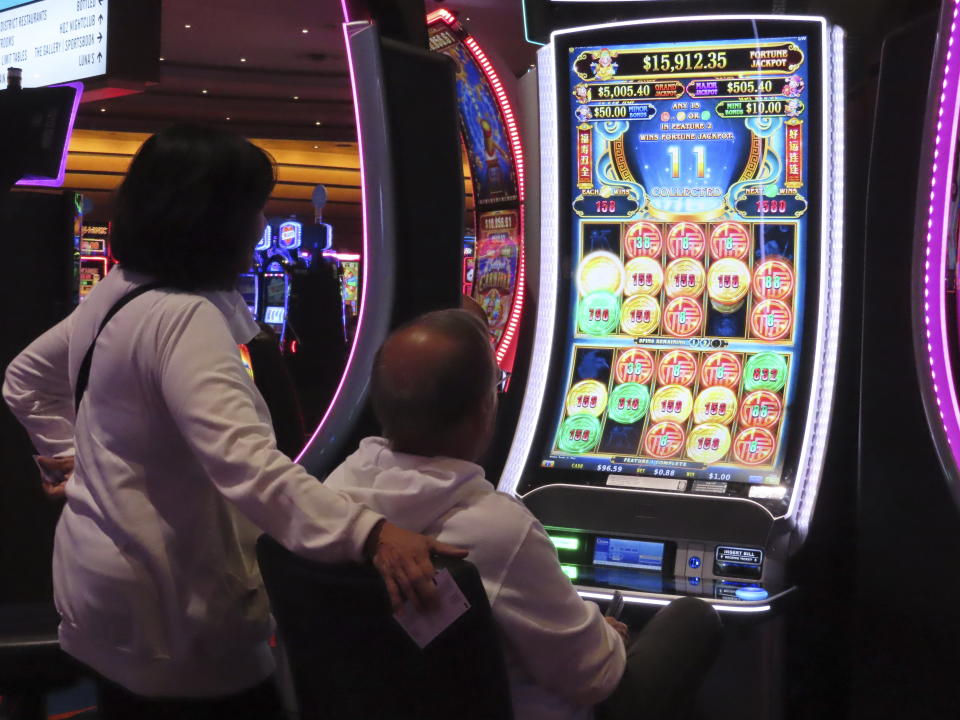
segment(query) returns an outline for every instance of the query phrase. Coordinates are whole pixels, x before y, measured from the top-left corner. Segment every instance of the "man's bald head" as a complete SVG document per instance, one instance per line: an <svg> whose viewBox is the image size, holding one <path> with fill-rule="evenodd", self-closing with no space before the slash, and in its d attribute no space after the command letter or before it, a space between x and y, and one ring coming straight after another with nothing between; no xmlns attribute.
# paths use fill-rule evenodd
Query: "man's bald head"
<svg viewBox="0 0 960 720"><path fill-rule="evenodd" d="M490 405L498 373L486 329L475 316L462 310L443 310L424 315L399 328L389 336L377 354L372 379L372 397L374 410L386 437L400 450L424 455L449 454L453 437L466 422L475 418L482 407Z"/></svg>

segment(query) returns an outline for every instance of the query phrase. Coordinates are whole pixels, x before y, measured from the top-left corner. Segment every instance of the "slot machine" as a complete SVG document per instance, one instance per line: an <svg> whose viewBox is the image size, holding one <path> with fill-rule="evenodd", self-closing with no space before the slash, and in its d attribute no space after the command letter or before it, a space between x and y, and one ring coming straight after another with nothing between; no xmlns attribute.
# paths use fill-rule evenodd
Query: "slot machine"
<svg viewBox="0 0 960 720"><path fill-rule="evenodd" d="M263 288L262 299L263 305L261 321L271 327L277 334L281 347L284 347L289 296L289 277L282 267L273 269L268 264L268 270L262 274Z"/></svg>
<svg viewBox="0 0 960 720"><path fill-rule="evenodd" d="M84 224L80 238L79 299L82 301L96 285L100 281L104 278L111 268L112 262L110 255L109 244L110 225Z"/></svg>
<svg viewBox="0 0 960 720"><path fill-rule="evenodd" d="M508 387L516 359L525 290L524 222L525 186L524 156L518 126L505 83L478 42L448 10L441 8L430 13L426 19L430 50L451 58L456 70L456 88L460 133L472 181L473 207L470 232L463 238L463 265L461 274L463 294L475 299L484 310L498 364L504 374L504 390Z"/></svg>
<svg viewBox="0 0 960 720"><path fill-rule="evenodd" d="M262 235L258 240L254 248L252 267L246 273L242 273L238 279L237 289L243 297L252 317L258 321L263 320L260 313L263 276L265 264L265 255L272 245L272 227L267 224Z"/></svg>
<svg viewBox="0 0 960 720"><path fill-rule="evenodd" d="M584 598L607 601L615 588L624 594L628 609L657 608L684 594L706 599L729 619L774 617L794 591L786 565L806 537L820 481L831 415L838 347L843 197L843 33L821 17L740 15L639 20L554 31L538 55L541 190L538 306L531 368L519 421L499 489L517 496L547 528L565 571ZM740 683L726 683L742 717L777 717L776 681L753 689L768 696L750 707ZM740 667L758 678L774 675L776 641L759 641Z"/></svg>
<svg viewBox="0 0 960 720"><path fill-rule="evenodd" d="M858 618L856 718L907 716L918 718L956 717L960 711L960 691L953 679L960 664L960 625L951 599L960 589L952 564L960 549L960 402L957 391L960 345L958 322L958 227L960 208L957 186L960 65L956 49L960 34L957 0L945 0L936 8L886 37L881 58L866 213L864 295L858 506Z"/></svg>

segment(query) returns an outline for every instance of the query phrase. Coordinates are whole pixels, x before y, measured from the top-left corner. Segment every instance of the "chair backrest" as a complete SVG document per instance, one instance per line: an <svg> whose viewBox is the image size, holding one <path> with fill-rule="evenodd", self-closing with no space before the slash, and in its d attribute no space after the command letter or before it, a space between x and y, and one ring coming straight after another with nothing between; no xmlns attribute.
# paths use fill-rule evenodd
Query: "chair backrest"
<svg viewBox="0 0 960 720"><path fill-rule="evenodd" d="M257 548L260 567L289 660L301 718L308 720L327 718L335 720L512 720L508 682L498 637L489 605L476 567L462 559L434 563L448 569L472 607L422 651L393 618L385 586L374 567L356 564L321 565L292 554L268 536L261 536Z"/></svg>

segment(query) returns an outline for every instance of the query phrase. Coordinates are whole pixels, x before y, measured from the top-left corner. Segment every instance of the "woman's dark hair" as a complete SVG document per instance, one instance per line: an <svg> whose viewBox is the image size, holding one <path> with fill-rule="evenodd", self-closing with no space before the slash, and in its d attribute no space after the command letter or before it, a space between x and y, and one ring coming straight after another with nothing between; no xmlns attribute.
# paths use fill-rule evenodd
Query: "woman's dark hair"
<svg viewBox="0 0 960 720"><path fill-rule="evenodd" d="M201 126L177 125L161 131L147 140L132 161L126 178L118 190L111 237L113 254L124 268L148 274L169 285L188 290L232 289L255 242L259 227L256 221L276 182L274 163L268 154L237 134Z"/></svg>

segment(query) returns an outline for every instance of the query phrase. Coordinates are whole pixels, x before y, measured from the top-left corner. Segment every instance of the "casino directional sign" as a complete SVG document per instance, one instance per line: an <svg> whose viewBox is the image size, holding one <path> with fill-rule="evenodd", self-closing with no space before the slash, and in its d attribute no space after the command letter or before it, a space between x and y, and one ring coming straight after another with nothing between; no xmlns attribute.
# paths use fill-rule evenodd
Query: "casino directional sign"
<svg viewBox="0 0 960 720"><path fill-rule="evenodd" d="M107 40L110 0L41 0L0 11L0 89L6 86L6 68L12 66L23 69L23 87L36 87L88 78L103 75L107 72L108 46Z"/></svg>

